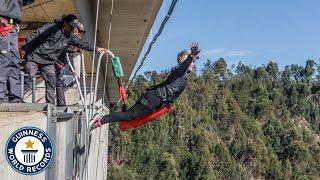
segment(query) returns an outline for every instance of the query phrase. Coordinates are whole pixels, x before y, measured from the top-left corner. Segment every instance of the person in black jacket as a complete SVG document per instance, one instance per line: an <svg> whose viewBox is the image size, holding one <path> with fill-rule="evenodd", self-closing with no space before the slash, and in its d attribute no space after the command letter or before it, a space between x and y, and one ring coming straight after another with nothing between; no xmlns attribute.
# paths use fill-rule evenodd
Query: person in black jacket
<svg viewBox="0 0 320 180"><path fill-rule="evenodd" d="M191 43L191 52L185 50L179 53L177 59L179 65L174 68L164 82L158 85L148 88L144 94L139 99L129 110L122 112L115 112L105 116L101 118L97 113L94 117L90 124L90 128L91 130L104 124L107 123L119 121L127 121L132 120L139 117L142 117L147 114L166 104L172 104L177 97L183 92L187 85L187 81L188 73L192 71L194 66L193 62L197 59L200 51L197 43Z"/></svg>
<svg viewBox="0 0 320 180"><path fill-rule="evenodd" d="M35 0L0 0L0 103L9 102L22 102L22 97L20 84L21 84L19 77L20 77L20 65L21 61L19 52L18 47L18 35L19 27L18 25L21 21L21 10L22 6L30 4Z"/></svg>
<svg viewBox="0 0 320 180"><path fill-rule="evenodd" d="M80 38L72 33L71 33L75 27L76 16L71 14L58 19L57 19L52 23L45 24L27 38L26 43L23 48L25 52L25 56L27 60L26 66L25 67L26 73L30 75L29 78L26 78L26 87L29 87L30 83L30 79L35 76L36 72L39 70L42 76L45 81L46 89L46 93L45 97L47 103L55 104L56 70L55 65L60 55L65 51L68 46L72 45L88 51L94 51L93 46L84 41ZM103 48L99 48L99 47L94 50L101 53L107 50Z"/></svg>
<svg viewBox="0 0 320 180"><path fill-rule="evenodd" d="M65 87L65 80L63 76L66 72L71 72L65 68L69 66L67 62L67 56L69 56L69 59L73 65L73 58L76 53L83 53L83 50L74 46L75 45L71 45L67 47L67 48L59 57L57 62L56 63L56 90L57 106L61 107L66 106L65 93L64 95ZM85 33L85 30L83 25L79 22L75 22L75 24L71 24L74 26L72 33L80 38L81 38L81 33Z"/></svg>

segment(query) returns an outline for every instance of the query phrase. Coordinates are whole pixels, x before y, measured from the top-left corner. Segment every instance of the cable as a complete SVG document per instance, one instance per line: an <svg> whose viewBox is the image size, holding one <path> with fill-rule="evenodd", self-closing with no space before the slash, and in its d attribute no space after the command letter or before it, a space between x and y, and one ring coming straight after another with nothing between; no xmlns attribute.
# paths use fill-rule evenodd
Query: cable
<svg viewBox="0 0 320 180"><path fill-rule="evenodd" d="M102 162L106 162L104 164L106 163L106 168L104 168L104 178L107 179L108 171L108 147L109 143L108 138L109 128L109 124L107 124L106 131L106 135L105 133L106 139L106 150L104 156L106 159ZM114 4L114 1L112 0L111 3L111 8L110 13L109 24L108 37L107 48L110 49L111 34L112 28L112 20ZM107 74L108 70L109 54L107 57L105 71L104 84L103 88L104 87L102 99L102 103L106 102L105 101L106 92ZM101 137L101 130L100 128L99 137ZM99 142L99 148L100 146L100 140ZM98 155L99 157L99 154Z"/></svg>
<svg viewBox="0 0 320 180"><path fill-rule="evenodd" d="M99 76L100 67L101 63L102 57L105 53L101 53L99 57L99 59L97 65L97 71L96 75L95 88L96 89L98 88ZM92 116L94 115L95 111L95 107L97 95L97 91L95 91L93 97L94 97L93 100L92 112ZM106 50L107 53L113 58L115 57L113 53L109 50Z"/></svg>
<svg viewBox="0 0 320 180"><path fill-rule="evenodd" d="M84 54L82 52L81 54L82 72L83 88L84 101L85 103L86 109L88 108L87 105L88 105L87 102L88 104L87 100L87 96L86 92L87 94L86 83L86 74L84 58ZM88 122L89 116L88 111L85 112L86 117L86 121Z"/></svg>
<svg viewBox="0 0 320 180"><path fill-rule="evenodd" d="M166 16L165 17L162 22L161 25L156 34L153 38L153 39L150 43L147 50L144 55L139 66L138 67L135 71L133 76L131 80L129 80L129 82L125 89L128 89L131 85L133 80L135 79L138 72L142 67L147 57L151 51L151 50L157 39L161 34L167 22L171 16L172 13L178 0L172 0L172 2Z"/></svg>
<svg viewBox="0 0 320 180"><path fill-rule="evenodd" d="M77 86L80 96L82 103L83 104L85 113L87 113L87 107L82 91L81 93L81 88L79 80L76 74L74 73L76 73L75 70L70 61L69 54L70 53L66 53L67 62L75 79Z"/></svg>
<svg viewBox="0 0 320 180"><path fill-rule="evenodd" d="M89 130L87 130L85 138L85 157L83 169L81 173L81 177L83 180L84 176L84 172L86 172L86 178L88 175L88 168L86 167L87 165L89 151L90 139L90 134ZM92 65L92 70L91 68L92 73L93 73L95 61L95 54L96 46L97 32L98 20L99 16L100 0L97 0L96 9L95 25L94 34L94 49L92 59L93 60ZM93 77L91 73L90 91L89 102L90 103L89 110L89 117L91 117L90 111L91 105L92 93L93 81ZM90 122L87 122L87 128L89 123ZM88 179L87 177L86 179Z"/></svg>
<svg viewBox="0 0 320 180"><path fill-rule="evenodd" d="M90 118L93 114L93 112L90 112L91 107L92 103L92 94L93 88L92 90L93 86L93 76L95 63L95 59L96 51L95 53L96 48L97 34L98 25L99 13L100 4L100 0L97 0L96 13L95 29L93 30L95 30L94 35L94 49L92 59L93 60L92 65L92 70L91 68L92 73L91 76L90 89L89 104L90 104L89 109L89 116ZM95 89L94 91L96 91Z"/></svg>
<svg viewBox="0 0 320 180"><path fill-rule="evenodd" d="M108 32L107 53L108 53L106 62L104 63L106 64L105 69L104 83L103 85L104 89L102 99L102 105L105 101L105 91L107 75L107 70L109 59L109 55L113 58L115 57L113 53L109 50L110 48L111 33L112 23L113 5L113 0L111 2L111 6L110 15ZM97 66L96 81L95 85L95 89L97 89L98 82L99 78L100 69L101 59L103 54L100 54L99 60ZM101 140L101 127L99 130L98 152L97 157L101 156L100 155L100 151L99 151L101 143L100 138ZM95 90L92 111L94 115L95 113L95 105L97 94L97 93ZM106 172L104 168L104 172L106 178L107 176L107 169L106 167ZM107 130L106 135L107 133L107 140L108 138L108 127L107 125ZM98 170L96 167L96 178L97 176ZM99 161L96 162L96 166L97 168L98 164ZM108 148L108 143L107 145L107 150ZM104 160L103 162L105 162ZM106 162L107 164L107 161Z"/></svg>
<svg viewBox="0 0 320 180"><path fill-rule="evenodd" d="M98 84L98 80L100 68L101 61L102 57L105 53L101 53L98 60L97 67L97 72L95 85L95 89L97 89ZM94 111L96 98L97 97L97 93L96 90L93 94L94 99L92 112ZM85 160L84 166L88 165L87 164L88 153L89 149L86 151ZM90 133L89 129L87 129L86 136L87 139L90 139ZM114 55L110 50L106 50L106 54L107 53L112 57L114 57ZM86 143L86 146L89 146L90 144L90 140L89 143ZM91 115L90 118L92 118ZM89 128L89 126L86 127Z"/></svg>
<svg viewBox="0 0 320 180"><path fill-rule="evenodd" d="M107 49L110 49L111 33L112 28L112 24L113 8L113 0L111 1L111 5L110 16L109 21L108 36ZM107 56L106 65L105 72L104 85L106 85L107 73L107 69L109 60L109 56ZM105 102L104 100L106 91L104 87L103 96L102 95L103 99L103 102Z"/></svg>

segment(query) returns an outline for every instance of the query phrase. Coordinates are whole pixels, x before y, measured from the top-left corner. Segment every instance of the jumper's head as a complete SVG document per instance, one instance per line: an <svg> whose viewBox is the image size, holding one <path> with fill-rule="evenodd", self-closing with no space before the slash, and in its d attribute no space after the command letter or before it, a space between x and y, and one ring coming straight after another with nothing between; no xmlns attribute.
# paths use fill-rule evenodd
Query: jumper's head
<svg viewBox="0 0 320 180"><path fill-rule="evenodd" d="M177 61L180 66L187 58L191 53L191 52L187 50L182 50L184 51L179 52L177 57ZM188 69L189 72L193 71L194 63L193 61L189 66Z"/></svg>

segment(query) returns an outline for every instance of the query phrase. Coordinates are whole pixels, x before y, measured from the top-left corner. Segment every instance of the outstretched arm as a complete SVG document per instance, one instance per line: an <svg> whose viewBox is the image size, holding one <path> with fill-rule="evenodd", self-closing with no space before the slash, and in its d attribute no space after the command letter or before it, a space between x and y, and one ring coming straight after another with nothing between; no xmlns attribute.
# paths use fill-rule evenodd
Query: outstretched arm
<svg viewBox="0 0 320 180"><path fill-rule="evenodd" d="M198 43L195 43L195 42L191 44L191 52L190 54L184 62L177 68L172 71L166 81L166 83L170 83L175 80L175 79L184 75L188 70L191 63L195 60L199 58L198 55L200 52Z"/></svg>
<svg viewBox="0 0 320 180"><path fill-rule="evenodd" d="M94 50L94 46L93 46L79 37L73 34L69 35L71 36L70 45L76 46L77 47L81 49L83 49L89 51L97 51L101 53L106 51L106 49L98 47L97 46Z"/></svg>
<svg viewBox="0 0 320 180"><path fill-rule="evenodd" d="M71 34L70 35L70 45L72 45L85 50L90 51L94 51L94 46L93 46L87 42L83 40L79 37L77 35ZM96 47L95 52L97 49Z"/></svg>

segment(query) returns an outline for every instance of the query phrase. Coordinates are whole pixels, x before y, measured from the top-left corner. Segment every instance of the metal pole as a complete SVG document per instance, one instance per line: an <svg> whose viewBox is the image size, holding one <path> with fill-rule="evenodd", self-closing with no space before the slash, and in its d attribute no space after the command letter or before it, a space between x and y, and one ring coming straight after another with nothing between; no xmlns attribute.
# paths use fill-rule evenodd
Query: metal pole
<svg viewBox="0 0 320 180"><path fill-rule="evenodd" d="M24 97L24 73L22 70L20 73L20 78L21 92L21 98L23 101Z"/></svg>
<svg viewBox="0 0 320 180"><path fill-rule="evenodd" d="M32 77L32 103L35 103L36 99L35 91L36 89L36 77Z"/></svg>

